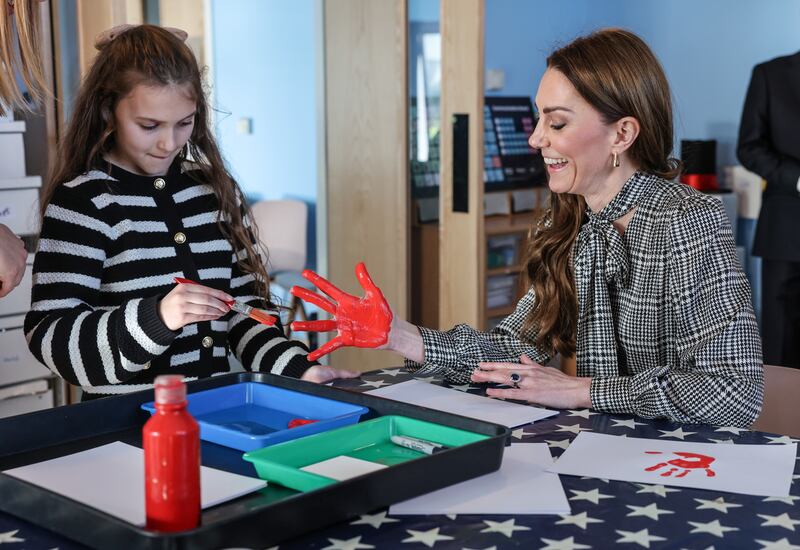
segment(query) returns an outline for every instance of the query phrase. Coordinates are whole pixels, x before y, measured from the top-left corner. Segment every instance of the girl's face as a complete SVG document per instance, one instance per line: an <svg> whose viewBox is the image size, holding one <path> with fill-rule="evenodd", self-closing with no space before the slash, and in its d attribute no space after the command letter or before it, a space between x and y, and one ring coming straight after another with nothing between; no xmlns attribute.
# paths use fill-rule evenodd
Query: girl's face
<svg viewBox="0 0 800 550"><path fill-rule="evenodd" d="M170 165L189 139L193 130L196 110L196 101L192 98L190 85L186 84L164 86L138 85L125 97L119 101L114 112L115 120L115 148L111 152L111 160L125 169L136 174L150 176L158 176L166 174Z"/></svg>
<svg viewBox="0 0 800 550"><path fill-rule="evenodd" d="M580 96L575 88L562 73L554 69L547 69L540 83L536 98L536 104L540 117L534 132L529 139L530 146L541 151L548 170L550 190L554 192L579 194L585 197L602 194L604 186L612 172L611 155L616 133L614 126L604 123L599 112Z"/></svg>

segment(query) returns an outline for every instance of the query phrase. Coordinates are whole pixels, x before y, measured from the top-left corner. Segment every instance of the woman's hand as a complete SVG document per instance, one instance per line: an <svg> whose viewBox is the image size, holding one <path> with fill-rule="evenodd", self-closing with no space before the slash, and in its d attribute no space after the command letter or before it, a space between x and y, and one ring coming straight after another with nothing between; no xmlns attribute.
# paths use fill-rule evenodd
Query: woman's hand
<svg viewBox="0 0 800 550"><path fill-rule="evenodd" d="M217 319L229 312L230 308L226 302L230 302L234 299L225 292L198 284L177 284L160 302L158 307L159 315L166 326L171 330L175 331L189 324Z"/></svg>
<svg viewBox="0 0 800 550"><path fill-rule="evenodd" d="M27 253L23 241L4 225L0 223L0 297L3 297L10 293L20 282L25 272L26 268Z"/></svg>
<svg viewBox="0 0 800 550"><path fill-rule="evenodd" d="M520 364L492 362L479 363L479 369L473 372L471 378L472 382L490 382L512 386L511 374L515 373L520 377L515 387L504 389L487 388L487 395L493 397L526 401L544 406L561 409L591 407L590 391L591 377L571 377L557 369L541 366L530 359L525 355L521 355Z"/></svg>
<svg viewBox="0 0 800 550"><path fill-rule="evenodd" d="M339 378L345 379L350 378L356 378L360 376L360 372L343 369L337 369L332 367L320 365L315 365L311 367L302 375L301 380L303 380L318 383L326 383Z"/></svg>

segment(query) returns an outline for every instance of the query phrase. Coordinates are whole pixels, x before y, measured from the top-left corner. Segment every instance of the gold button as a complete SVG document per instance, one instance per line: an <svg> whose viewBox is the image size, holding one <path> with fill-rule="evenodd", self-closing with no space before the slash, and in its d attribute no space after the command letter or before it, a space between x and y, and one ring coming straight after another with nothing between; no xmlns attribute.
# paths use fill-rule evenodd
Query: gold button
<svg viewBox="0 0 800 550"><path fill-rule="evenodd" d="M161 190L165 187L166 183L164 179L162 178L156 178L154 182L154 186L157 190Z"/></svg>
<svg viewBox="0 0 800 550"><path fill-rule="evenodd" d="M186 241L186 237L184 233L180 232L177 232L174 236L174 241L178 244L182 244Z"/></svg>
<svg viewBox="0 0 800 550"><path fill-rule="evenodd" d="M207 336L202 339L202 343L203 347L208 348L210 348L213 344L213 338L209 336Z"/></svg>

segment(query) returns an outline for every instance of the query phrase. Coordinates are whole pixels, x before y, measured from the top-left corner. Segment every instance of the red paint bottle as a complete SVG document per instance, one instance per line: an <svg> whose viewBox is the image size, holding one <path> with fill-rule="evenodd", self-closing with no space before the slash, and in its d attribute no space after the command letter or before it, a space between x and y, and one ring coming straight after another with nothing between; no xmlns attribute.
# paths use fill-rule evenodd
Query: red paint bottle
<svg viewBox="0 0 800 550"><path fill-rule="evenodd" d="M187 410L186 387L180 375L157 376L155 383L155 412L143 427L142 435L145 466L145 501L147 528L165 532L186 530L198 527L201 509L200 492L200 451L199 426Z"/></svg>

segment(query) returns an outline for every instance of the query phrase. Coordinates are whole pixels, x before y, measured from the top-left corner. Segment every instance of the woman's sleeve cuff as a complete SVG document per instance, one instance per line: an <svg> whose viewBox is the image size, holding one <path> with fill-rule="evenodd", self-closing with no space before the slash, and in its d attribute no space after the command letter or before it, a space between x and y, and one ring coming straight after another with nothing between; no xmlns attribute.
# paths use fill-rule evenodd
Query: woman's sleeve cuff
<svg viewBox="0 0 800 550"><path fill-rule="evenodd" d="M632 414L633 412L633 401L631 393L631 382L630 377L621 377L593 378L590 387L590 396L592 408L602 412Z"/></svg>

